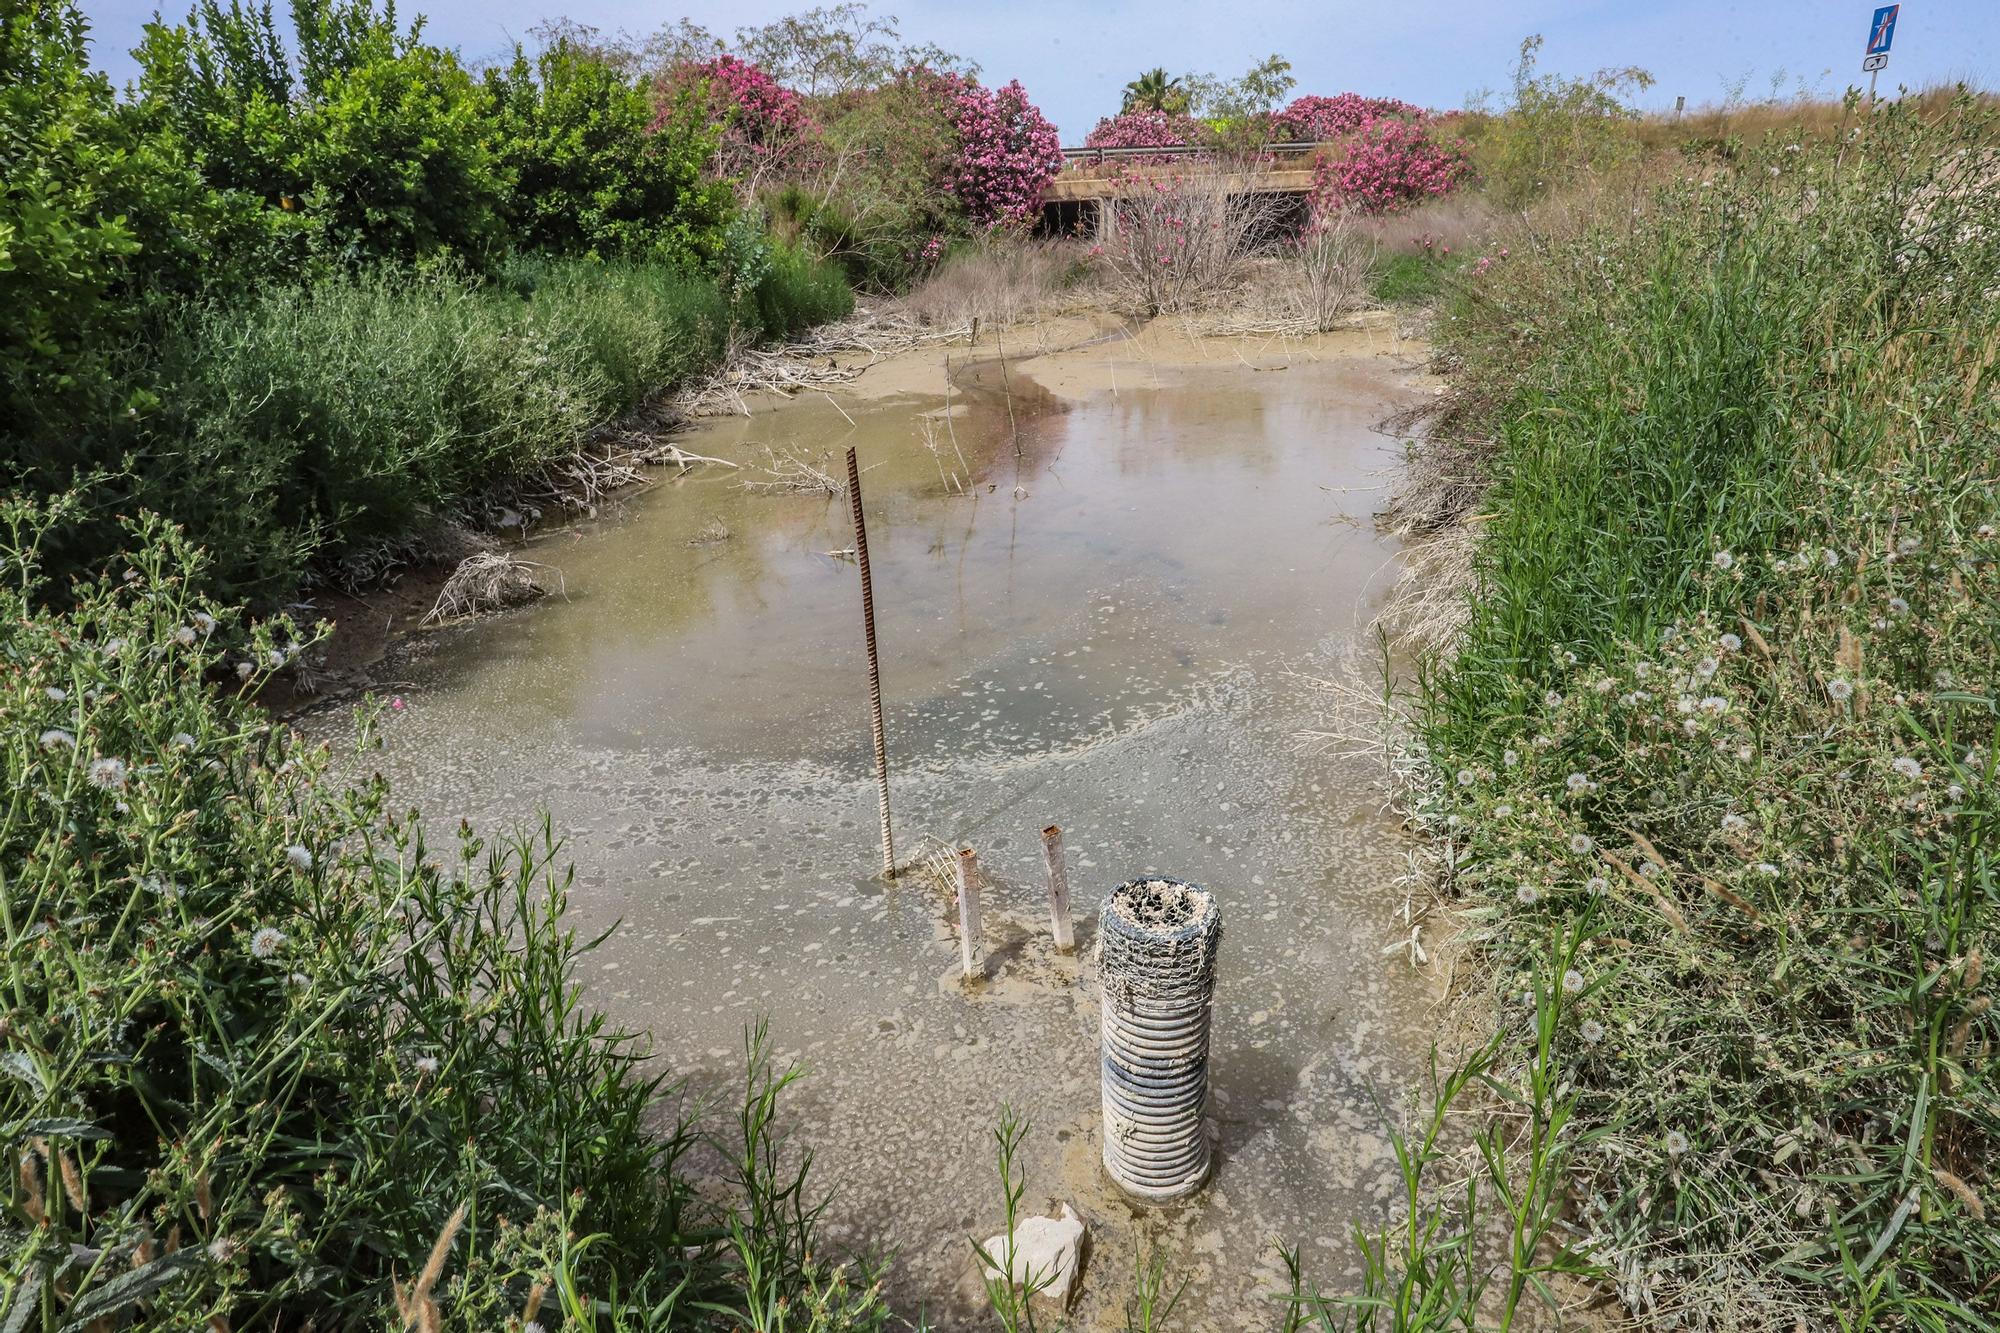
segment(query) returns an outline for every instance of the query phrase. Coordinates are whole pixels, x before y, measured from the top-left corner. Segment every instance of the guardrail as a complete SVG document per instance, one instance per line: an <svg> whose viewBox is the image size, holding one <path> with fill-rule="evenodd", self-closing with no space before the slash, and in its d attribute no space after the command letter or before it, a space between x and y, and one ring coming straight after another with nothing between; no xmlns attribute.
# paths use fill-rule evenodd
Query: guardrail
<svg viewBox="0 0 2000 1333"><path fill-rule="evenodd" d="M1155 147L1067 147L1060 149L1067 165L1086 163L1095 164L1111 161L1174 157L1195 154L1213 154L1214 150L1195 145ZM1339 147L1336 141L1318 141L1307 143L1290 142L1266 144L1251 152L1239 155L1247 158L1307 155L1321 149Z"/></svg>

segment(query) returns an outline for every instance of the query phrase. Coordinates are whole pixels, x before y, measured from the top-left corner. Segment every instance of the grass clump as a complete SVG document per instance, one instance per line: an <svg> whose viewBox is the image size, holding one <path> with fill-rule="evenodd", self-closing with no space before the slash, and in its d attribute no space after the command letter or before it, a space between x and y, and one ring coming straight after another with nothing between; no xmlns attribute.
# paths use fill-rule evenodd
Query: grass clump
<svg viewBox="0 0 2000 1333"><path fill-rule="evenodd" d="M1990 962L2000 948L2000 895L1991 847L1996 812L1993 664L2000 653L2000 505L1990 467L2000 419L1991 331L2000 315L2000 209L1991 188L1990 112L1963 98L1942 112L1884 105L1843 149L1784 136L1567 227L1516 238L1513 260L1463 284L1441 325L1475 429L1493 431L1470 616L1456 646L1423 670L1417 719L1433 775L1417 798L1422 821L1445 841L1497 1010L1500 1073L1532 1065L1537 1042L1516 1001L1553 931L1582 932L1561 984L1578 997L1553 1037L1575 1099L1576 1140L1564 1163L1578 1243L1633 1311L1680 1326L1992 1329L2000 1284L2000 1104Z"/></svg>
<svg viewBox="0 0 2000 1333"><path fill-rule="evenodd" d="M118 574L70 590L64 612L46 612L36 544L54 516L14 500L0 514L6 666L0 685L0 748L10 797L0 821L0 917L8 965L0 998L0 1127L12 1158L0 1210L0 1317L7 1327L520 1327L617 1328L742 1326L788 1304L813 1328L880 1328L884 1318L872 1284L811 1257L818 1209L772 1131L778 1095L791 1076L771 1073L755 1038L739 1124L712 1143L725 1167L698 1198L688 1164L703 1132L647 1062L644 1044L583 1005L575 969L589 948L564 921L570 874L548 832L487 842L465 829L437 849L416 817L392 810L380 780L344 789L329 777L326 757L265 720L243 696L297 650L285 625L268 621L240 637L234 613L199 597L200 558L176 531L151 518L135 525Z"/></svg>
<svg viewBox="0 0 2000 1333"><path fill-rule="evenodd" d="M162 405L129 427L120 472L105 494L171 515L215 555L211 573L220 592L268 603L282 598L312 564L407 536L487 487L534 471L574 450L598 426L715 364L724 355L732 326L730 306L714 282L659 262L519 261L501 284L440 272L374 270L305 288L277 288L244 305L192 307L167 320L155 355ZM776 278L754 295L794 321L821 318L835 303L816 290L807 302ZM113 535L102 521L100 545Z"/></svg>

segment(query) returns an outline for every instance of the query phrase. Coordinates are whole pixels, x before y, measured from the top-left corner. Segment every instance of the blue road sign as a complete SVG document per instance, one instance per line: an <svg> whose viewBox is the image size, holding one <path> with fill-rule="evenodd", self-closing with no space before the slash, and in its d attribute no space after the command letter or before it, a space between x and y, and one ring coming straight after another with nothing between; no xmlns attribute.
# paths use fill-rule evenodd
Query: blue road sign
<svg viewBox="0 0 2000 1333"><path fill-rule="evenodd" d="M1890 51L1896 19L1900 5L1892 4L1875 9L1871 23L1870 34L1865 55L1885 55Z"/></svg>

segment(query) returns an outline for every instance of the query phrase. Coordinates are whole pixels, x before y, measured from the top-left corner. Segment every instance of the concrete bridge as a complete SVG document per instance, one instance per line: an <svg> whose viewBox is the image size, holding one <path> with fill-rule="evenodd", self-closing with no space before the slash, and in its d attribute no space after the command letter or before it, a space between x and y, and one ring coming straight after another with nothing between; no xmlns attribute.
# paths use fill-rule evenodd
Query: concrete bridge
<svg viewBox="0 0 2000 1333"><path fill-rule="evenodd" d="M1277 213L1287 226L1302 226L1312 185L1313 154L1339 145L1328 143L1267 144L1248 160L1223 158L1191 148L1064 148L1065 168L1044 190L1040 230L1045 234L1104 239L1116 226L1115 201L1139 195L1147 188L1150 165L1163 172L1190 161L1206 175L1219 180L1232 197L1278 196L1283 202ZM1119 164L1135 164L1137 170L1117 171Z"/></svg>

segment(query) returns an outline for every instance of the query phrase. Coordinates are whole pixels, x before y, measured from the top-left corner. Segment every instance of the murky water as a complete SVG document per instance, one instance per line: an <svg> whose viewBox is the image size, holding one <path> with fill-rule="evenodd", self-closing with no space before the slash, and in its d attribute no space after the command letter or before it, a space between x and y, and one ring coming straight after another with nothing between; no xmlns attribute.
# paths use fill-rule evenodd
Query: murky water
<svg viewBox="0 0 2000 1333"><path fill-rule="evenodd" d="M987 872L989 983L962 988L944 900L920 877L880 883L856 575L844 498L748 491L743 473L711 469L650 489L589 530L546 538L529 554L560 572L564 597L412 642L381 671L409 701L385 726L384 772L441 827L462 815L489 829L547 809L580 868L574 904L584 924L624 923L591 962L591 995L699 1081L734 1071L745 1025L767 1015L778 1047L810 1068L790 1108L795 1138L812 1146L840 1240L897 1252L894 1300L949 1327L973 1325L967 1238L998 1226L991 1130L1003 1102L1030 1118L1028 1206L1071 1200L1092 1227L1078 1324L1118 1327L1136 1248L1158 1246L1190 1286L1184 1327L1262 1327L1276 1319L1277 1237L1298 1242L1330 1286L1348 1272L1348 1223L1380 1216L1390 1177L1372 1087L1394 1101L1428 1041L1428 993L1383 946L1394 938L1401 854L1378 764L1333 758L1299 738L1325 718L1306 677L1366 678L1366 621L1394 574L1394 551L1369 522L1394 445L1369 428L1413 393L1406 352L1379 334L1194 368L1102 348L1117 386L1049 393L1067 374L1060 360L964 368L947 419L942 397L800 402L707 426L687 447L751 464L767 445L809 456L858 444L864 466L900 851L929 838L976 847ZM1213 1031L1218 1173L1194 1202L1162 1211L1127 1206L1097 1166L1096 999L1088 955L1099 898L1120 879L1154 871L1199 880L1220 895L1227 925ZM1048 949L1038 830L1065 826L1082 948L1073 960Z"/></svg>

